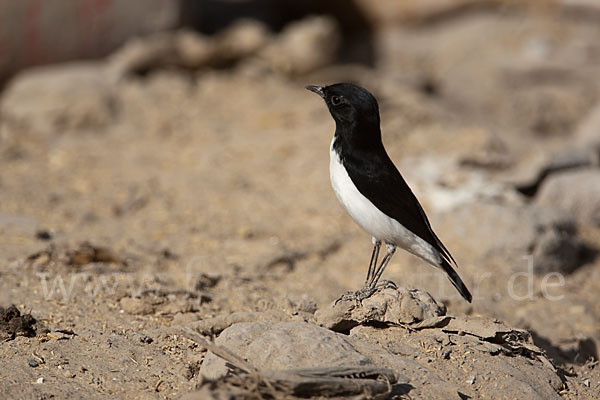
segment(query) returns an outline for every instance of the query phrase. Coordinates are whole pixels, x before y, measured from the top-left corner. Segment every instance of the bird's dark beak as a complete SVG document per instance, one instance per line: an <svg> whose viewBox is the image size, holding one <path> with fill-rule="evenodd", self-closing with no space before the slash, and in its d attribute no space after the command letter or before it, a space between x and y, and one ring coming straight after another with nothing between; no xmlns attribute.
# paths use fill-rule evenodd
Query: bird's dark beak
<svg viewBox="0 0 600 400"><path fill-rule="evenodd" d="M315 93L319 95L323 98L325 98L325 93L324 95L323 87L319 86L312 85L309 85L305 86L306 89Z"/></svg>

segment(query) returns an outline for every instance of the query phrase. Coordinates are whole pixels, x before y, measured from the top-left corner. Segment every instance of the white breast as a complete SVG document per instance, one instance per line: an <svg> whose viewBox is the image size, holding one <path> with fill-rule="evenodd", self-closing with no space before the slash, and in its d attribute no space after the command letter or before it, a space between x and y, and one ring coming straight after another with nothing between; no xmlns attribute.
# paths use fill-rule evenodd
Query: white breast
<svg viewBox="0 0 600 400"><path fill-rule="evenodd" d="M377 208L374 204L358 191L342 164L336 151L331 146L330 153L330 178L333 189L338 199L356 223L374 238L384 241L388 244L396 245L418 256L431 264L437 265L441 260L438 252L422 239L414 234L394 219L389 217Z"/></svg>

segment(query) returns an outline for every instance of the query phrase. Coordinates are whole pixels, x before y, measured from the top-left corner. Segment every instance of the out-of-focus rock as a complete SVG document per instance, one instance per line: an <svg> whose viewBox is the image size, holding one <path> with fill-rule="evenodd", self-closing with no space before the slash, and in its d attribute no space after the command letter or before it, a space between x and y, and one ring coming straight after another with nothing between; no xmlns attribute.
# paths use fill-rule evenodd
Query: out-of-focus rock
<svg viewBox="0 0 600 400"><path fill-rule="evenodd" d="M600 163L600 147L596 148L594 146L585 145L587 146L573 147L566 148L557 153L532 159L525 163L519 168L511 172L511 176L507 177L506 181L513 183L518 191L527 196L532 196L536 194L541 184L550 176L559 172L573 169L598 166Z"/></svg>
<svg viewBox="0 0 600 400"><path fill-rule="evenodd" d="M414 324L429 319L445 315L445 306L437 302L426 292L418 290L410 290L403 288L383 288L360 302L349 300L342 300L331 306L316 311L315 316L320 325L332 330L340 332L345 332L360 324L369 323L398 324Z"/></svg>
<svg viewBox="0 0 600 400"><path fill-rule="evenodd" d="M155 69L171 66L190 68L217 67L230 66L242 61L247 60L243 65L248 69L271 70L291 75L304 74L332 63L336 57L341 38L338 25L331 17L311 17L289 24L278 36L272 36L267 27L260 22L248 20L239 21L215 36L210 37L188 30L183 30L172 33L159 33L146 37L131 40L111 56L108 63L111 79L116 80L128 74L145 72Z"/></svg>
<svg viewBox="0 0 600 400"><path fill-rule="evenodd" d="M550 87L538 85L526 91L515 91L514 96L515 117L522 122L525 129L542 138L551 136L570 137L578 121L586 112L589 106L589 99L581 94L564 85L559 87ZM524 71L523 76L528 74Z"/></svg>
<svg viewBox="0 0 600 400"><path fill-rule="evenodd" d="M277 38L261 52L261 56L274 70L292 75L304 74L325 66L333 62L336 57L341 38L338 25L331 17L317 16L308 18L289 24Z"/></svg>
<svg viewBox="0 0 600 400"><path fill-rule="evenodd" d="M270 41L270 32L264 24L254 20L240 20L229 27L215 37L209 37L190 31L184 30L177 33L175 39L175 44L177 48L178 61L184 66L190 68L196 68L204 66L219 66L231 64L255 54L265 46Z"/></svg>
<svg viewBox="0 0 600 400"><path fill-rule="evenodd" d="M263 24L254 20L240 20L229 27L215 38L215 46L216 58L223 61L230 60L235 60L251 56L257 52L265 46L271 38L268 28Z"/></svg>
<svg viewBox="0 0 600 400"><path fill-rule="evenodd" d="M130 297L125 297L120 300L120 305L123 310L128 313L134 315L147 315L151 314L155 312L155 306L150 302L145 299Z"/></svg>
<svg viewBox="0 0 600 400"><path fill-rule="evenodd" d="M128 41L120 48L108 57L107 62L107 71L112 81L117 81L128 74L139 72L143 72L147 70L168 64L178 64L178 59L176 43L174 34L168 33L159 33L141 38L135 38ZM183 50L188 58L194 58L195 61L202 56L206 57L203 51L198 49L200 46L199 41L193 33L189 35L183 31L181 39ZM191 35L195 39L189 39ZM190 44L191 40L194 44ZM200 60L204 61L204 57Z"/></svg>
<svg viewBox="0 0 600 400"><path fill-rule="evenodd" d="M216 36L211 37L189 30L159 33L142 38L133 39L128 42L120 49L110 56L108 64L111 78L117 80L129 74L138 73L171 66L193 69L227 66L254 55L266 46L270 39L270 32L264 24L251 20L243 20L234 24Z"/></svg>
<svg viewBox="0 0 600 400"><path fill-rule="evenodd" d="M552 175L544 180L535 198L535 204L544 207L554 208L568 213L574 216L583 223L591 223L600 224L600 169L575 169L577 170L566 171Z"/></svg>
<svg viewBox="0 0 600 400"><path fill-rule="evenodd" d="M536 273L543 274L550 272L555 272L570 273L581 265L585 250L583 244L573 233L557 230L550 230L541 233L536 240L536 244L533 253L534 261L534 270Z"/></svg>
<svg viewBox="0 0 600 400"><path fill-rule="evenodd" d="M542 273L550 270L571 271L580 266L586 260L583 256L585 249L577 236L575 219L566 213L553 209L522 205L512 206L487 203L481 203L463 207L442 215L438 225L443 225L456 234L464 248L463 252L468 252L473 256L473 260L489 259L491 257L496 257L514 265L522 265L524 256L535 255L534 271Z"/></svg>
<svg viewBox="0 0 600 400"><path fill-rule="evenodd" d="M107 82L105 71L102 64L90 62L79 62L52 66L35 68L22 72L11 81L0 100L0 112L3 128L13 133L28 132L46 135L60 134L70 131L98 131L112 123L114 113L111 87Z"/></svg>
<svg viewBox="0 0 600 400"><path fill-rule="evenodd" d="M506 143L498 137L489 135L483 143L479 143L473 146L459 161L461 166L494 170L498 170L507 168L513 165L515 161L514 156L510 151Z"/></svg>
<svg viewBox="0 0 600 400"><path fill-rule="evenodd" d="M558 0L558 3L562 6L565 11L573 13L577 15L592 16L596 17L600 16L600 3L595 0Z"/></svg>
<svg viewBox="0 0 600 400"><path fill-rule="evenodd" d="M214 42L209 38L189 30L182 30L176 34L174 39L179 62L184 66L191 68L209 64L212 60L215 49Z"/></svg>
<svg viewBox="0 0 600 400"><path fill-rule="evenodd" d="M596 159L596 165L600 164L600 103L599 103L589 111L585 118L583 118L577 129L575 134L578 144L583 147L590 148L595 151ZM598 6L600 11L600 2Z"/></svg>

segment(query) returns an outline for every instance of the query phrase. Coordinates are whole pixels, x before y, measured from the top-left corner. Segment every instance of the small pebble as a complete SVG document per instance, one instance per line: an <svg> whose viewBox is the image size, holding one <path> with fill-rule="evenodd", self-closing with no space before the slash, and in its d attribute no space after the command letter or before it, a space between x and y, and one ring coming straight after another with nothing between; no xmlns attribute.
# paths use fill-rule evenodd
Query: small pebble
<svg viewBox="0 0 600 400"><path fill-rule="evenodd" d="M35 368L39 366L38 361L37 363L34 359L30 359L29 361L28 359L28 365L33 368Z"/></svg>
<svg viewBox="0 0 600 400"><path fill-rule="evenodd" d="M441 354L442 358L445 359L449 359L450 357L451 349L445 349Z"/></svg>
<svg viewBox="0 0 600 400"><path fill-rule="evenodd" d="M44 383L44 379L45 378L41 377L36 380L36 384L40 384Z"/></svg>
<svg viewBox="0 0 600 400"><path fill-rule="evenodd" d="M149 344L153 342L153 339L150 337L146 335L139 337L141 343Z"/></svg>

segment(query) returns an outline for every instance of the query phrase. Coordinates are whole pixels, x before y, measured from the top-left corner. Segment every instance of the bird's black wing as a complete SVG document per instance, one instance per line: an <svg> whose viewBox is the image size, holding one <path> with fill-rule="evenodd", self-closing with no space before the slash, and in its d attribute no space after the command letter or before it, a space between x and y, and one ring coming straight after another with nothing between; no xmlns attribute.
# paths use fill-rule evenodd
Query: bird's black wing
<svg viewBox="0 0 600 400"><path fill-rule="evenodd" d="M452 284L467 301L472 302L472 295L452 266L458 266L451 254L434 232L422 207L413 193L385 151L382 149L374 153L364 154L357 152L344 157L343 164L352 181L362 195L367 198L381 211L396 220L407 229L424 240L440 253L441 259L439 267L445 271Z"/></svg>
<svg viewBox="0 0 600 400"><path fill-rule="evenodd" d="M456 265L453 257L434 232L424 211L417 199L387 154L383 151L375 154L361 154L345 155L343 163L351 179L361 194L368 198L379 210L396 220L407 229L427 242L435 249L450 263Z"/></svg>

